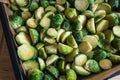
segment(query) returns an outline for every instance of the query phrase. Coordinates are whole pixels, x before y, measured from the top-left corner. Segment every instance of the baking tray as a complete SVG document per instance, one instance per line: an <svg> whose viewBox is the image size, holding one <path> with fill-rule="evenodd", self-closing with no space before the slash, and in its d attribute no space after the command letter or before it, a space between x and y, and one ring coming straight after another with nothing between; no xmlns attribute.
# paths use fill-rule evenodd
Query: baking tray
<svg viewBox="0 0 120 80"><path fill-rule="evenodd" d="M16 48L12 33L11 33L8 20L7 16L3 3L0 3L0 17L2 25L3 30L6 40L9 52L10 56L14 71L16 79L17 80L25 80L26 79L24 75L24 73L22 69L22 66L20 65L20 61L18 57L17 58L17 53L16 52L17 48Z"/></svg>

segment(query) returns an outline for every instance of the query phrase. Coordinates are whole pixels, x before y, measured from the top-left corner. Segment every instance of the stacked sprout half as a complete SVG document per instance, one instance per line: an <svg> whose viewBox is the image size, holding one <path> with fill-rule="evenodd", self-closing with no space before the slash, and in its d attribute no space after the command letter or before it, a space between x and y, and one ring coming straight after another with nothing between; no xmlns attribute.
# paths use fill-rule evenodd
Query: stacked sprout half
<svg viewBox="0 0 120 80"><path fill-rule="evenodd" d="M14 29L16 33L15 38L14 38L18 46L17 48L17 52L18 56L22 62L22 66L26 73L28 80L76 80L78 76L87 76L93 73L98 73L104 70L110 69L112 68L114 64L120 63L120 56L118 55L120 50L120 26L119 22L120 16L119 10L120 6L120 1L118 0L39 0L11 0L10 6L14 13L13 15L9 17L10 23L11 25Z"/></svg>

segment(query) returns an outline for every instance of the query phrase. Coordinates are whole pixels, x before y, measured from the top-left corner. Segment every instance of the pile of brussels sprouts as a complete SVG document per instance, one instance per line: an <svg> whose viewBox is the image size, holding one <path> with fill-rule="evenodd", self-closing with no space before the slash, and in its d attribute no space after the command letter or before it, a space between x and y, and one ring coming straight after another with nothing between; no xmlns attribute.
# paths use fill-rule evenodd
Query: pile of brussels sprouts
<svg viewBox="0 0 120 80"><path fill-rule="evenodd" d="M78 76L87 76L93 73L98 73L104 70L107 70L112 68L114 64L116 64L120 63L120 58L119 54L120 48L120 22L119 24L120 14L119 10L120 6L120 1L118 0L39 0L10 0L10 6L14 13L13 15L9 17L10 23L13 29L15 30L16 34L14 38L18 46L17 49L17 53L19 58L22 62L22 66L28 79L29 80L76 80Z"/></svg>

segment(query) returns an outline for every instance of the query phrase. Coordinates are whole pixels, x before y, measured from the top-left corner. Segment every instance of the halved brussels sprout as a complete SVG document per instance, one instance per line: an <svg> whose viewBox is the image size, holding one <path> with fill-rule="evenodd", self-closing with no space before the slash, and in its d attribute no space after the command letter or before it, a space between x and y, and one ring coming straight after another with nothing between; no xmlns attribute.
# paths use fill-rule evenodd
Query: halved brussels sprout
<svg viewBox="0 0 120 80"><path fill-rule="evenodd" d="M72 8L68 8L65 10L65 14L67 18L72 19L73 19L77 16L76 9Z"/></svg>
<svg viewBox="0 0 120 80"><path fill-rule="evenodd" d="M55 6L59 12L63 12L65 10L64 6L57 4Z"/></svg>
<svg viewBox="0 0 120 80"><path fill-rule="evenodd" d="M120 37L120 26L114 26L113 29L113 34L118 37Z"/></svg>
<svg viewBox="0 0 120 80"><path fill-rule="evenodd" d="M39 43L37 43L36 46L37 50L41 49L45 44L41 42Z"/></svg>
<svg viewBox="0 0 120 80"><path fill-rule="evenodd" d="M58 10L53 6L49 6L45 8L46 13L48 11L56 12Z"/></svg>
<svg viewBox="0 0 120 80"><path fill-rule="evenodd" d="M21 7L23 7L27 5L28 4L28 0L15 0L16 4Z"/></svg>
<svg viewBox="0 0 120 80"><path fill-rule="evenodd" d="M95 3L99 4L104 2L106 0L95 0Z"/></svg>
<svg viewBox="0 0 120 80"><path fill-rule="evenodd" d="M47 54L44 48L45 47L41 48L40 48L38 52L39 52L39 57L43 59L47 59Z"/></svg>
<svg viewBox="0 0 120 80"><path fill-rule="evenodd" d="M68 37L69 36L73 33L71 31L67 31L67 32L62 33L61 37L59 38L61 38L61 42L64 43Z"/></svg>
<svg viewBox="0 0 120 80"><path fill-rule="evenodd" d="M104 32L106 40L108 43L112 43L111 42L114 38L113 32L110 30L105 30Z"/></svg>
<svg viewBox="0 0 120 80"><path fill-rule="evenodd" d="M66 79L69 80L76 80L77 78L76 72L72 69L68 69L66 72Z"/></svg>
<svg viewBox="0 0 120 80"><path fill-rule="evenodd" d="M44 70L46 66L44 60L42 58L38 57L39 66L40 70Z"/></svg>
<svg viewBox="0 0 120 80"><path fill-rule="evenodd" d="M45 48L47 54L57 54L57 45L55 44L51 45L46 45Z"/></svg>
<svg viewBox="0 0 120 80"><path fill-rule="evenodd" d="M45 37L44 39L44 43L45 42L49 44L53 44L56 43L56 40L52 38L48 37Z"/></svg>
<svg viewBox="0 0 120 80"><path fill-rule="evenodd" d="M90 18L94 17L94 13L90 10L87 10L83 12L82 15L84 15L88 18Z"/></svg>
<svg viewBox="0 0 120 80"><path fill-rule="evenodd" d="M57 42L61 41L60 40L61 35L66 31L63 29L59 29L61 30L58 30Z"/></svg>
<svg viewBox="0 0 120 80"><path fill-rule="evenodd" d="M62 60L62 59L58 61L58 70L62 73L66 72L65 71L65 63L66 65L65 60Z"/></svg>
<svg viewBox="0 0 120 80"><path fill-rule="evenodd" d="M39 7L35 12L35 17L38 21L39 20L43 17L44 12L44 8L43 7Z"/></svg>
<svg viewBox="0 0 120 80"><path fill-rule="evenodd" d="M98 4L93 4L90 6L90 10L94 12L97 10Z"/></svg>
<svg viewBox="0 0 120 80"><path fill-rule="evenodd" d="M43 41L46 33L46 30L44 29L43 28L40 32L40 40Z"/></svg>
<svg viewBox="0 0 120 80"><path fill-rule="evenodd" d="M41 0L40 2L40 6L44 7L45 9L48 5L49 7L49 1L47 0Z"/></svg>
<svg viewBox="0 0 120 80"><path fill-rule="evenodd" d="M82 42L83 38L83 31L77 31L73 33L74 39L75 37L76 42Z"/></svg>
<svg viewBox="0 0 120 80"><path fill-rule="evenodd" d="M18 6L12 3L11 2L10 7L13 11L18 11L19 10Z"/></svg>
<svg viewBox="0 0 120 80"><path fill-rule="evenodd" d="M55 80L55 78L51 75L48 73L47 72L44 76L44 80Z"/></svg>
<svg viewBox="0 0 120 80"><path fill-rule="evenodd" d="M83 28L86 24L87 18L85 15L78 15L78 19L82 25Z"/></svg>
<svg viewBox="0 0 120 80"><path fill-rule="evenodd" d="M61 75L61 77L60 75L58 80L66 80L66 77L63 75Z"/></svg>
<svg viewBox="0 0 120 80"><path fill-rule="evenodd" d="M22 17L22 18L26 20L32 16L30 12L26 11L25 11L21 13Z"/></svg>
<svg viewBox="0 0 120 80"><path fill-rule="evenodd" d="M47 33L48 36L52 38L56 38L58 34L58 33L55 28L49 28L46 33Z"/></svg>
<svg viewBox="0 0 120 80"><path fill-rule="evenodd" d="M61 28L67 31L70 29L70 21L68 20L64 20L61 26Z"/></svg>
<svg viewBox="0 0 120 80"><path fill-rule="evenodd" d="M115 37L113 41L111 43L112 47L118 50L120 50L120 38Z"/></svg>
<svg viewBox="0 0 120 80"><path fill-rule="evenodd" d="M110 60L114 63L120 63L120 56L119 55L111 54L109 57Z"/></svg>
<svg viewBox="0 0 120 80"><path fill-rule="evenodd" d="M28 34L24 32L21 32L17 34L15 38L16 42L20 45L23 44L31 44L31 42L30 38Z"/></svg>
<svg viewBox="0 0 120 80"><path fill-rule="evenodd" d="M57 5L58 4L63 4L61 5L65 4L66 0L56 0Z"/></svg>
<svg viewBox="0 0 120 80"><path fill-rule="evenodd" d="M15 30L17 33L23 32L28 33L27 27L23 26L20 27Z"/></svg>
<svg viewBox="0 0 120 80"><path fill-rule="evenodd" d="M80 31L83 27L79 19L75 19L73 22L73 27L72 28L76 31Z"/></svg>
<svg viewBox="0 0 120 80"><path fill-rule="evenodd" d="M36 28L37 27L37 23L36 18L35 20L32 16L31 18L27 19L26 23L28 27L29 26L31 28Z"/></svg>
<svg viewBox="0 0 120 80"><path fill-rule="evenodd" d="M33 11L36 10L39 6L37 2L32 0L32 1L29 8L31 10L29 11Z"/></svg>

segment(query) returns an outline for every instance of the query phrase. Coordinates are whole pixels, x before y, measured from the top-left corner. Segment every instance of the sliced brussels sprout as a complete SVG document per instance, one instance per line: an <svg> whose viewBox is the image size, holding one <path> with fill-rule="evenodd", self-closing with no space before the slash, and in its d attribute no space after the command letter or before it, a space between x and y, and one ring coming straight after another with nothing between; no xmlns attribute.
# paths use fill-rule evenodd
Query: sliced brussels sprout
<svg viewBox="0 0 120 80"><path fill-rule="evenodd" d="M86 69L91 72L97 73L101 71L99 65L97 61L90 59L92 60L88 60L85 65L85 69Z"/></svg>
<svg viewBox="0 0 120 80"><path fill-rule="evenodd" d="M110 5L107 3L102 3L98 5L97 10L105 10L107 12L105 13L110 13L112 9Z"/></svg>
<svg viewBox="0 0 120 80"><path fill-rule="evenodd" d="M44 7L45 9L48 5L49 7L49 1L47 0L41 0L40 2L40 6Z"/></svg>
<svg viewBox="0 0 120 80"><path fill-rule="evenodd" d="M104 32L106 40L108 43L112 43L111 42L114 38L113 32L110 30L105 30Z"/></svg>
<svg viewBox="0 0 120 80"><path fill-rule="evenodd" d="M39 6L37 2L32 0L31 5L30 3L29 10L31 11L35 11Z"/></svg>
<svg viewBox="0 0 120 80"><path fill-rule="evenodd" d="M75 0L74 4L75 8L79 11L85 11L89 6L89 1L87 0ZM81 4L83 5L80 5Z"/></svg>
<svg viewBox="0 0 120 80"><path fill-rule="evenodd" d="M75 58L74 63L76 64L74 65L81 66L85 64L87 60L87 56L84 54L78 54Z"/></svg>
<svg viewBox="0 0 120 80"><path fill-rule="evenodd" d="M95 36L89 35L85 36L83 39L83 41L86 41L90 43L92 47L92 48L96 48L98 44L98 40Z"/></svg>
<svg viewBox="0 0 120 80"><path fill-rule="evenodd" d="M83 38L83 31L77 31L73 33L74 39L75 37L76 42L82 42Z"/></svg>
<svg viewBox="0 0 120 80"><path fill-rule="evenodd" d="M29 9L25 7L20 7L20 10L24 12L25 10L25 12L28 11L29 11Z"/></svg>
<svg viewBox="0 0 120 80"><path fill-rule="evenodd" d="M71 31L67 31L67 32L62 33L61 37L59 38L61 38L61 42L64 43L68 37L69 36L73 33Z"/></svg>
<svg viewBox="0 0 120 80"><path fill-rule="evenodd" d="M100 21L104 18L105 18L106 14L105 10L99 10L95 12L95 23L99 22Z"/></svg>
<svg viewBox="0 0 120 80"><path fill-rule="evenodd" d="M66 55L66 57L65 58L67 62L71 62L75 59L74 58L78 53L79 49L73 49L73 52L70 54Z"/></svg>
<svg viewBox="0 0 120 80"><path fill-rule="evenodd" d="M38 57L39 67L41 71L44 70L46 65L45 64L44 60L42 58Z"/></svg>
<svg viewBox="0 0 120 80"><path fill-rule="evenodd" d="M50 16L54 16L54 12L50 11L49 11L45 13L44 16L45 18L49 18Z"/></svg>
<svg viewBox="0 0 120 80"><path fill-rule="evenodd" d="M67 65L66 63L65 69L66 71L70 69L71 69L71 64L69 62Z"/></svg>
<svg viewBox="0 0 120 80"><path fill-rule="evenodd" d="M57 54L57 45L55 44L51 45L47 45L45 46L45 50L47 54Z"/></svg>
<svg viewBox="0 0 120 80"><path fill-rule="evenodd" d="M95 26L94 18L90 18L92 19L89 19L87 23L87 27L88 31L92 33L96 33Z"/></svg>
<svg viewBox="0 0 120 80"><path fill-rule="evenodd" d="M65 10L64 6L57 4L55 6L59 12L63 12Z"/></svg>
<svg viewBox="0 0 120 80"><path fill-rule="evenodd" d="M82 15L84 15L88 18L90 18L94 17L94 13L90 10L87 10L83 12Z"/></svg>
<svg viewBox="0 0 120 80"><path fill-rule="evenodd" d="M108 59L103 59L101 60L100 60L99 64L101 68L105 70L113 68L112 67L112 62Z"/></svg>
<svg viewBox="0 0 120 80"><path fill-rule="evenodd" d="M35 18L38 20L42 19L44 12L44 8L43 7L39 7L36 11L35 9Z"/></svg>
<svg viewBox="0 0 120 80"><path fill-rule="evenodd" d="M53 66L47 66L46 68L48 72L56 78L58 78L59 74L59 72L57 68Z"/></svg>
<svg viewBox="0 0 120 80"><path fill-rule="evenodd" d="M99 39L103 39L104 41L105 37L105 34L101 32L98 32L97 35L99 38Z"/></svg>
<svg viewBox="0 0 120 80"><path fill-rule="evenodd" d="M40 80L43 80L44 73L38 69L31 69L30 71L29 69L28 76L28 80L38 80L36 79Z"/></svg>
<svg viewBox="0 0 120 80"><path fill-rule="evenodd" d="M84 15L78 15L78 19L84 28L85 24L86 26L87 17Z"/></svg>
<svg viewBox="0 0 120 80"><path fill-rule="evenodd" d="M45 51L44 47L42 48L40 48L38 52L39 52L39 57L43 59L47 59L47 53Z"/></svg>
<svg viewBox="0 0 120 80"><path fill-rule="evenodd" d="M33 60L30 60L26 61L22 63L22 68L23 66L24 70L28 71L32 69L36 69L35 68L39 69L39 65L37 61Z"/></svg>
<svg viewBox="0 0 120 80"><path fill-rule="evenodd" d="M24 44L20 46L19 45L17 52L19 58L24 61L32 59L34 57L35 53L34 47L28 44Z"/></svg>
<svg viewBox="0 0 120 80"><path fill-rule="evenodd" d="M78 47L77 43L74 38L73 35L69 35L71 36L68 36L67 40L66 40L68 45L74 48L77 48Z"/></svg>
<svg viewBox="0 0 120 80"><path fill-rule="evenodd" d="M48 57L46 61L46 66L48 66L52 64L58 60L59 58L59 56L57 55L52 55Z"/></svg>
<svg viewBox="0 0 120 80"><path fill-rule="evenodd" d="M120 50L120 38L115 37L113 41L111 43L112 47L118 50Z"/></svg>
<svg viewBox="0 0 120 80"><path fill-rule="evenodd" d="M94 12L97 10L98 4L93 4L90 6L90 10Z"/></svg>
<svg viewBox="0 0 120 80"><path fill-rule="evenodd" d="M95 2L93 3L99 4L104 2L106 0L95 0Z"/></svg>
<svg viewBox="0 0 120 80"><path fill-rule="evenodd" d="M77 79L77 75L75 71L72 69L68 69L66 72L66 79L69 80L76 80Z"/></svg>
<svg viewBox="0 0 120 80"><path fill-rule="evenodd" d="M66 80L66 77L63 75L61 75L61 77L60 75L58 80Z"/></svg>
<svg viewBox="0 0 120 80"><path fill-rule="evenodd" d="M111 46L110 45L110 49L111 53L116 54L118 50L114 48Z"/></svg>
<svg viewBox="0 0 120 80"><path fill-rule="evenodd" d="M13 15L9 17L10 23L11 26L15 29L19 28L23 23L23 20L21 16L15 15Z"/></svg>
<svg viewBox="0 0 120 80"><path fill-rule="evenodd" d="M45 8L46 13L48 11L56 12L58 10L53 6L49 6Z"/></svg>
<svg viewBox="0 0 120 80"><path fill-rule="evenodd" d="M120 26L114 26L112 30L113 30L113 34L118 37L120 37Z"/></svg>
<svg viewBox="0 0 120 80"><path fill-rule="evenodd" d="M28 0L15 0L16 4L21 7L23 7L27 5L28 4Z"/></svg>
<svg viewBox="0 0 120 80"><path fill-rule="evenodd" d="M78 66L74 65L74 70L75 70L77 74L84 76L87 76L91 74L89 71L85 70L82 66Z"/></svg>
<svg viewBox="0 0 120 80"><path fill-rule="evenodd" d="M11 2L10 7L13 11L18 11L19 10L18 6L12 3Z"/></svg>
<svg viewBox="0 0 120 80"><path fill-rule="evenodd" d="M37 43L39 39L39 35L37 30L35 29L29 29L30 36L32 40L32 43L35 44Z"/></svg>
<svg viewBox="0 0 120 80"><path fill-rule="evenodd" d="M64 29L60 29L59 31L58 29L57 41L58 43L60 40L61 35L66 31Z"/></svg>
<svg viewBox="0 0 120 80"><path fill-rule="evenodd" d="M45 42L49 44L53 44L56 43L56 40L52 38L48 37L45 37L44 39L44 43Z"/></svg>
<svg viewBox="0 0 120 80"><path fill-rule="evenodd" d="M58 4L61 4L62 5L66 3L66 0L56 0L57 5Z"/></svg>
<svg viewBox="0 0 120 80"><path fill-rule="evenodd" d="M17 33L23 32L28 33L28 31L26 27L24 26L22 26L18 28L15 30Z"/></svg>
<svg viewBox="0 0 120 80"><path fill-rule="evenodd" d="M113 27L114 26L118 25L119 24L119 20L118 16L114 13L112 13L108 15L107 14L106 18L109 22L109 26Z"/></svg>
<svg viewBox="0 0 120 80"><path fill-rule="evenodd" d="M58 70L62 73L66 72L65 71L65 60L59 60L58 63Z"/></svg>
<svg viewBox="0 0 120 80"><path fill-rule="evenodd" d="M111 54L109 57L110 60L114 63L120 63L120 56L119 55Z"/></svg>
<svg viewBox="0 0 120 80"><path fill-rule="evenodd" d="M67 31L70 29L70 21L68 20L64 20L64 21L61 26L61 28Z"/></svg>
<svg viewBox="0 0 120 80"><path fill-rule="evenodd" d="M29 26L31 28L36 28L37 27L37 23L36 18L35 20L32 16L31 18L28 18L26 22L27 26Z"/></svg>
<svg viewBox="0 0 120 80"><path fill-rule="evenodd" d="M21 32L17 34L15 38L16 42L20 45L23 44L31 44L31 42L30 38L28 34L24 32Z"/></svg>
<svg viewBox="0 0 120 80"><path fill-rule="evenodd" d="M32 16L30 12L26 11L25 11L21 13L23 19L26 20L30 18Z"/></svg>
<svg viewBox="0 0 120 80"><path fill-rule="evenodd" d="M46 33L46 30L44 29L43 28L40 32L40 40L43 41Z"/></svg>
<svg viewBox="0 0 120 80"><path fill-rule="evenodd" d="M55 80L55 78L51 75L47 73L44 75L44 80Z"/></svg>
<svg viewBox="0 0 120 80"><path fill-rule="evenodd" d="M79 44L79 48L80 52L87 53L91 51L92 51L92 46L89 42L85 41L83 41L83 42Z"/></svg>
<svg viewBox="0 0 120 80"><path fill-rule="evenodd" d="M92 59L94 55L94 51L89 52L84 54L86 55L88 59Z"/></svg>
<svg viewBox="0 0 120 80"><path fill-rule="evenodd" d="M65 16L70 19L74 19L77 15L76 9L72 8L67 8L65 11Z"/></svg>
<svg viewBox="0 0 120 80"><path fill-rule="evenodd" d="M45 29L50 27L51 21L49 18L43 17L41 21L40 22L40 26L44 28L45 28Z"/></svg>
<svg viewBox="0 0 120 80"><path fill-rule="evenodd" d="M95 3L95 1L93 0L88 0L89 4L91 4L91 5Z"/></svg>
<svg viewBox="0 0 120 80"><path fill-rule="evenodd" d="M76 31L78 31L82 29L83 27L80 21L81 20L75 19L73 22L73 29Z"/></svg>
<svg viewBox="0 0 120 80"><path fill-rule="evenodd" d="M67 55L72 53L73 49L73 48L67 45L60 43L58 45L58 49L59 53L64 54L62 55Z"/></svg>
<svg viewBox="0 0 120 80"><path fill-rule="evenodd" d="M37 50L41 50L39 49L42 48L45 44L41 42L39 43L37 43L36 46Z"/></svg>
<svg viewBox="0 0 120 80"><path fill-rule="evenodd" d="M97 32L101 32L105 30L109 27L109 21L107 20L103 20L105 19L101 20L98 24L97 22L96 28Z"/></svg>
<svg viewBox="0 0 120 80"><path fill-rule="evenodd" d="M58 33L55 28L49 28L46 33L47 33L48 36L52 38L56 38L58 34Z"/></svg>

